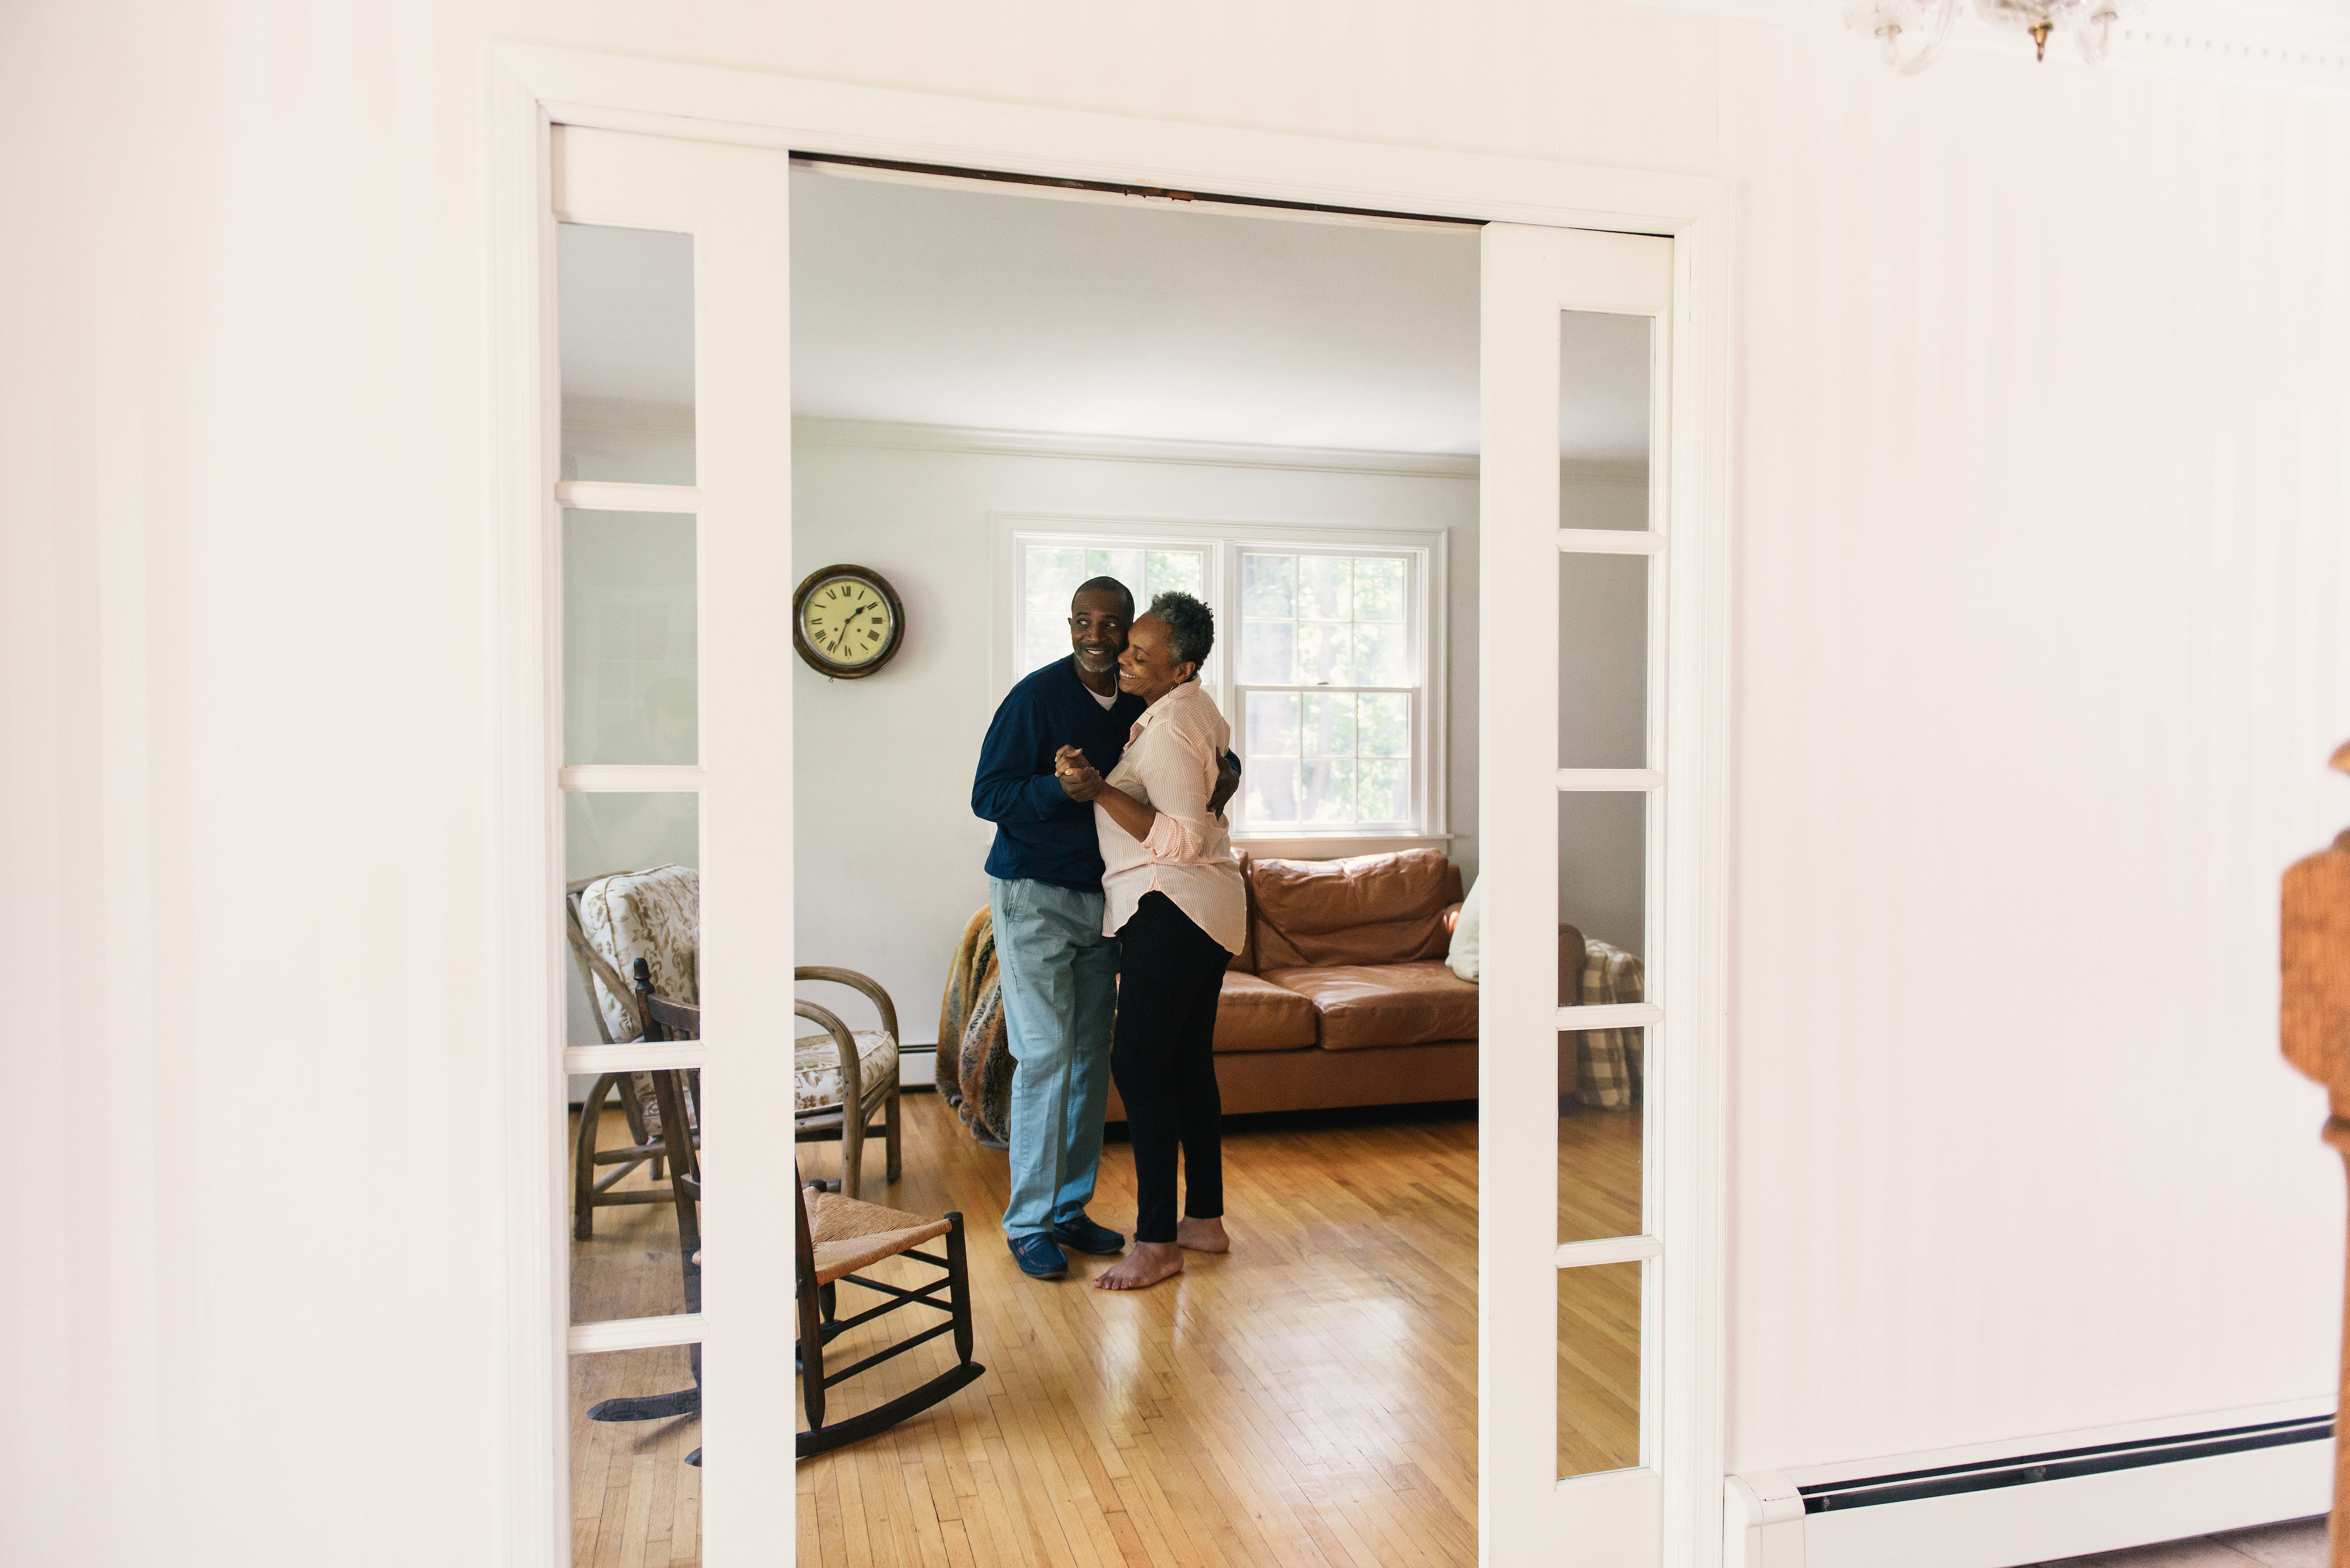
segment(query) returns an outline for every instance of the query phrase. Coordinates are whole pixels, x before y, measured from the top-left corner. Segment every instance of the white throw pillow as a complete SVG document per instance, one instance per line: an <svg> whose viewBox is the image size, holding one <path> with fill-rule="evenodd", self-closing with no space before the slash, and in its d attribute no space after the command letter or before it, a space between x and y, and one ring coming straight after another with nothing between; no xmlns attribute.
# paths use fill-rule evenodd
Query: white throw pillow
<svg viewBox="0 0 2350 1568"><path fill-rule="evenodd" d="M1482 879L1469 888L1458 916L1445 962L1458 977L1472 982L1479 981L1479 929L1482 909Z"/></svg>

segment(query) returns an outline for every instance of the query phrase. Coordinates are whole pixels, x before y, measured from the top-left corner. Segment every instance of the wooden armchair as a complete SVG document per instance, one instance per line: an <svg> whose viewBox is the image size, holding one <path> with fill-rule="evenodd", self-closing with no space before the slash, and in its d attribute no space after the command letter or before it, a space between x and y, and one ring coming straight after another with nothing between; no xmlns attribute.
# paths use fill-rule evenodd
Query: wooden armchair
<svg viewBox="0 0 2350 1568"><path fill-rule="evenodd" d="M795 1142L839 1141L843 1147L841 1180L817 1184L853 1199L860 1196L862 1147L867 1137L879 1132L887 1141L886 1179L894 1184L901 1175L900 1089L899 1065L899 1025L893 1002L880 984L854 971L819 966L796 967L795 981L838 983L859 992L875 1004L882 1026L879 1031L852 1031L835 1012L808 1001L796 1002L796 1015L819 1026L795 1039Z"/></svg>

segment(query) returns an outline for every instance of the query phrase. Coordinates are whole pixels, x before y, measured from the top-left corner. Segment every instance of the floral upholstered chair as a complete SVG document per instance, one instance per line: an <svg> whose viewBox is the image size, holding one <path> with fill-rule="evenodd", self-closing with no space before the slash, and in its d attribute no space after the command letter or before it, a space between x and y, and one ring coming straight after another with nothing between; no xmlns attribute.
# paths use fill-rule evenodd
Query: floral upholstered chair
<svg viewBox="0 0 2350 1568"><path fill-rule="evenodd" d="M603 1042L623 1044L645 1037L645 1022L630 975L638 960L646 961L652 991L671 1001L698 1007L698 873L691 867L670 866L587 879L567 888L567 909L570 945ZM795 969L795 981L845 984L868 997L879 1015L879 1029L854 1030L827 1008L802 1000L795 1004L796 1016L816 1026L795 1040L795 1140L842 1143L843 1179L827 1185L853 1198L860 1193L863 1140L872 1132L887 1139L887 1179L894 1183L901 1173L899 1030L893 1002L877 982L851 970L810 966ZM585 1100L575 1150L575 1237L589 1238L597 1207L671 1202L670 1186L662 1179L662 1127L650 1074L624 1073L599 1075ZM597 1136L604 1107L617 1093L631 1139L623 1147L598 1148ZM627 1173L650 1163L651 1186L615 1189ZM699 1105L690 1091L682 1097L694 1143L699 1147ZM861 1115L845 1117L843 1105L856 1104Z"/></svg>
<svg viewBox="0 0 2350 1568"><path fill-rule="evenodd" d="M646 1026L635 988L627 979L639 958L646 961L653 990L682 1003L698 1004L698 873L689 867L669 866L586 879L567 888L567 933L599 1034L607 1045L643 1039ZM586 1241L592 1233L594 1210L600 1207L671 1202L672 1195L662 1175L660 1113L648 1073L601 1074L584 1099L575 1150L575 1237ZM620 1148L598 1148L597 1139L604 1106L618 1093L631 1140ZM648 1188L612 1190L628 1173L649 1163L655 1181ZM688 1096L685 1106L691 1134L698 1144L698 1108ZM617 1167L599 1178L598 1167Z"/></svg>

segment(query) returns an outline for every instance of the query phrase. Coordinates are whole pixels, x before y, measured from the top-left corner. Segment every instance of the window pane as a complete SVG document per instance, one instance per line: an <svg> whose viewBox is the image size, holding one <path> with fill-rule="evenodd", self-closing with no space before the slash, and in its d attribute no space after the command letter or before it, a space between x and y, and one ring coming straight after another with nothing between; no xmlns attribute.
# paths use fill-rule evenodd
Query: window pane
<svg viewBox="0 0 2350 1568"><path fill-rule="evenodd" d="M1354 617L1359 621L1401 622L1404 618L1404 561L1388 558L1373 559L1358 558L1353 562Z"/></svg>
<svg viewBox="0 0 2350 1568"><path fill-rule="evenodd" d="M1293 757L1298 754L1298 694L1279 692L1251 692L1244 696L1246 716L1244 760L1252 772L1258 758Z"/></svg>
<svg viewBox="0 0 2350 1568"><path fill-rule="evenodd" d="M701 1469L683 1463L687 1455L703 1445L699 1416L647 1422L588 1421L587 1409L607 1399L670 1393L695 1386L691 1346L571 1356L569 1362L572 1562L579 1568L599 1563L662 1562L678 1564L701 1562Z"/></svg>
<svg viewBox="0 0 2350 1568"><path fill-rule="evenodd" d="M567 223L558 225L558 330L562 408L561 478L690 485L695 483L692 236L685 234Z"/></svg>
<svg viewBox="0 0 2350 1568"><path fill-rule="evenodd" d="M1021 671L1024 675L1069 655L1072 651L1071 636L1066 618L1028 617L1025 625Z"/></svg>
<svg viewBox="0 0 2350 1568"><path fill-rule="evenodd" d="M573 880L671 865L698 867L698 795L691 793L566 793L566 879Z"/></svg>
<svg viewBox="0 0 2350 1568"><path fill-rule="evenodd" d="M1296 763L1276 760L1259 761L1253 757L1244 759L1245 816L1252 824L1297 821L1299 791Z"/></svg>
<svg viewBox="0 0 2350 1568"><path fill-rule="evenodd" d="M1646 828L1647 795L1624 792L1586 793L1563 792L1559 797L1559 920L1575 926L1590 943L1601 944L1635 961L1629 972L1635 988L1645 949ZM1593 1001L1586 981L1584 1002Z"/></svg>
<svg viewBox="0 0 2350 1568"><path fill-rule="evenodd" d="M691 764L697 758L695 518L690 515L566 511L563 515L564 755L573 763Z"/></svg>
<svg viewBox="0 0 2350 1568"><path fill-rule="evenodd" d="M1639 1462L1642 1263L1637 1262L1558 1270L1557 1303L1558 1473L1563 1477L1631 1468Z"/></svg>
<svg viewBox="0 0 2350 1568"><path fill-rule="evenodd" d="M1284 618L1294 617L1295 609L1296 557L1249 553L1242 556L1243 615L1253 618Z"/></svg>
<svg viewBox="0 0 2350 1568"><path fill-rule="evenodd" d="M1343 624L1303 623L1297 627L1295 684L1349 685L1355 683L1350 627Z"/></svg>
<svg viewBox="0 0 2350 1568"><path fill-rule="evenodd" d="M1148 604L1143 565L1145 553L1139 548L1128 549L1093 549L1087 552L1086 577L1107 576L1118 580L1136 599L1139 607Z"/></svg>
<svg viewBox="0 0 2350 1568"><path fill-rule="evenodd" d="M1352 618L1351 562L1345 557L1303 556L1297 562L1299 617L1305 619L1343 620Z"/></svg>
<svg viewBox="0 0 2350 1568"><path fill-rule="evenodd" d="M1560 527L1643 530L1649 526L1646 467L1649 458L1651 322L1647 317L1564 311L1561 323L1560 448L1562 462Z"/></svg>
<svg viewBox="0 0 2350 1568"><path fill-rule="evenodd" d="M1292 684L1295 628L1288 623L1252 621L1243 624L1239 678L1243 683Z"/></svg>
<svg viewBox="0 0 2350 1568"><path fill-rule="evenodd" d="M1561 767L1641 767L1647 765L1649 556L1573 554L1561 556L1559 602L1560 623L1559 757Z"/></svg>
<svg viewBox="0 0 2350 1568"><path fill-rule="evenodd" d="M1358 624L1353 628L1356 658L1354 678L1360 684L1377 686L1402 686L1409 683L1409 659L1404 627L1391 624Z"/></svg>
<svg viewBox="0 0 2350 1568"><path fill-rule="evenodd" d="M1367 694L1357 698L1358 750L1365 756L1402 757L1410 754L1409 697L1400 693L1382 695Z"/></svg>
<svg viewBox="0 0 2350 1568"><path fill-rule="evenodd" d="M1352 760L1307 761L1301 765L1301 816L1305 821L1326 824L1341 824L1356 820L1355 792L1357 763Z"/></svg>
<svg viewBox="0 0 2350 1568"><path fill-rule="evenodd" d="M1076 546L1030 545L1025 552L1024 604L1028 615L1065 621L1070 612L1070 602L1079 584L1087 577L1085 549Z"/></svg>
<svg viewBox="0 0 2350 1568"><path fill-rule="evenodd" d="M1349 757L1355 753L1355 698L1350 695L1307 693L1303 697L1303 728L1301 754L1307 757Z"/></svg>
<svg viewBox="0 0 2350 1568"><path fill-rule="evenodd" d="M1365 760L1359 763L1358 808L1362 821L1385 824L1404 822L1409 819L1409 763L1399 760Z"/></svg>
<svg viewBox="0 0 2350 1568"><path fill-rule="evenodd" d="M1205 556L1203 552L1172 551L1151 551L1147 557L1147 586L1150 596L1168 590L1182 591L1199 597L1204 594Z"/></svg>
<svg viewBox="0 0 2350 1568"><path fill-rule="evenodd" d="M1570 1032L1558 1033L1559 1113L1557 1147L1558 1240L1561 1243L1637 1235L1644 1232L1643 1142L1644 1031L1634 1029ZM1577 996L1579 986L1562 987L1562 1004ZM1602 977L1594 976L1595 993L1609 994ZM1618 1000L1640 1000L1635 993Z"/></svg>

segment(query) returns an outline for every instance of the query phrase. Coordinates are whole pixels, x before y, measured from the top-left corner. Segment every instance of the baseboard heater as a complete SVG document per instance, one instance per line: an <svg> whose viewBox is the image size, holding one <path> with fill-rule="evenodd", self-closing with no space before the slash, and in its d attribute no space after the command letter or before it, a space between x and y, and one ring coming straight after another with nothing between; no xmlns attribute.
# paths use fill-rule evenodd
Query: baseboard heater
<svg viewBox="0 0 2350 1568"><path fill-rule="evenodd" d="M2326 1414L2241 1423L2199 1430L2054 1445L2032 1452L1942 1464L1908 1464L1867 1475L1772 1472L1732 1477L1729 1485L1725 1563L1731 1568L2006 1568L2321 1513L2330 1505L2334 1463L2334 1417Z"/></svg>

